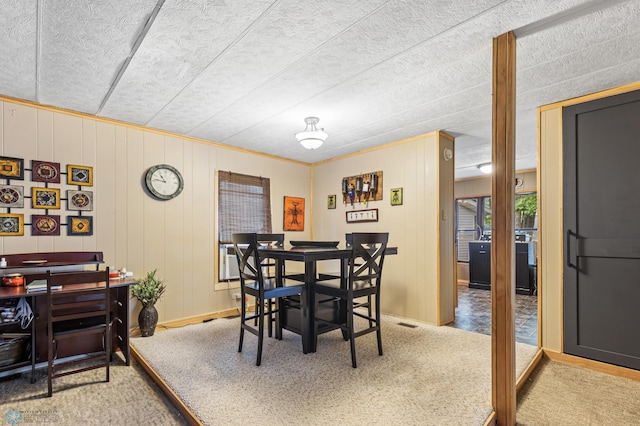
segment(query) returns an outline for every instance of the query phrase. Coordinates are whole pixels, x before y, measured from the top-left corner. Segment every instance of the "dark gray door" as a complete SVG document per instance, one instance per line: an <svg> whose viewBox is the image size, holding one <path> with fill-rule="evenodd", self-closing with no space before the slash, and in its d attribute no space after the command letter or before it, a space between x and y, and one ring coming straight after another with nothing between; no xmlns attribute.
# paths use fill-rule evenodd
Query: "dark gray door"
<svg viewBox="0 0 640 426"><path fill-rule="evenodd" d="M640 370L640 90L565 108L563 112L564 214L565 245L564 290L564 349L566 353Z"/></svg>

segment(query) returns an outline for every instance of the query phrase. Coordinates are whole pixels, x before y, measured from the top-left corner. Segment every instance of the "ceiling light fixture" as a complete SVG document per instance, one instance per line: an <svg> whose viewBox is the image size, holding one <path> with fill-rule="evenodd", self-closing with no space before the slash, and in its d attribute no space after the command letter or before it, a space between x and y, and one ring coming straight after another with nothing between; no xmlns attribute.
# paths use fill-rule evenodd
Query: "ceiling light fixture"
<svg viewBox="0 0 640 426"><path fill-rule="evenodd" d="M315 117L307 117L305 119L306 127L304 131L295 134L295 136L304 148L313 150L318 148L322 145L324 141L328 136L324 131L324 129L317 129L315 125L319 122L319 118Z"/></svg>
<svg viewBox="0 0 640 426"><path fill-rule="evenodd" d="M477 166L482 173L486 174L490 174L492 171L492 163L484 163L477 165Z"/></svg>

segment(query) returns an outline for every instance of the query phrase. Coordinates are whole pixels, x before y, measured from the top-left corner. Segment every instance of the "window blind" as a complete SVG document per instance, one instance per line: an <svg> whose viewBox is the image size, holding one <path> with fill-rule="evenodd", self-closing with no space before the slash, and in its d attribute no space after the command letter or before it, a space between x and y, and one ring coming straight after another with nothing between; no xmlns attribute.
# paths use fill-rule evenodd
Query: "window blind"
<svg viewBox="0 0 640 426"><path fill-rule="evenodd" d="M272 224L270 196L270 178L250 176L226 171L218 171L219 189L218 200L219 236L219 244L232 244L232 234L244 232L267 233L272 233Z"/></svg>

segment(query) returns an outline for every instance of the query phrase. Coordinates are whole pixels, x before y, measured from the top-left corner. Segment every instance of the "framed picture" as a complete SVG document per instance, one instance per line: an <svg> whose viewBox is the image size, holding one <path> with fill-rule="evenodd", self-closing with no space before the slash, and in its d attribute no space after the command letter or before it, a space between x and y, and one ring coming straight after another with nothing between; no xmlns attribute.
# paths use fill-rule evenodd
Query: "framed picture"
<svg viewBox="0 0 640 426"><path fill-rule="evenodd" d="M14 208L24 208L24 188L21 186L4 185L0 185L0 207Z"/></svg>
<svg viewBox="0 0 640 426"><path fill-rule="evenodd" d="M11 179L24 180L24 160L19 158L8 157L0 156L0 177Z"/></svg>
<svg viewBox="0 0 640 426"><path fill-rule="evenodd" d="M60 209L60 189L56 188L44 188L33 187L31 190L31 200L32 208L39 209Z"/></svg>
<svg viewBox="0 0 640 426"><path fill-rule="evenodd" d="M403 188L394 188L390 190L390 201L392 206L402 205L403 203Z"/></svg>
<svg viewBox="0 0 640 426"><path fill-rule="evenodd" d="M67 235L72 236L89 236L93 234L93 217L89 216L67 216Z"/></svg>
<svg viewBox="0 0 640 426"><path fill-rule="evenodd" d="M284 231L304 231L304 215L305 199L303 198L284 196L284 210L283 215L284 219L283 228Z"/></svg>
<svg viewBox="0 0 640 426"><path fill-rule="evenodd" d="M74 211L93 211L93 192L91 191L67 190L67 209Z"/></svg>
<svg viewBox="0 0 640 426"><path fill-rule="evenodd" d="M31 165L31 169L32 181L37 182L60 183L61 181L60 163L54 162L49 162L34 160L32 160Z"/></svg>
<svg viewBox="0 0 640 426"><path fill-rule="evenodd" d="M12 214L4 213L0 215L0 236L20 236L24 235L24 214Z"/></svg>
<svg viewBox="0 0 640 426"><path fill-rule="evenodd" d="M346 212L346 219L347 223L368 222L378 222L378 209L368 209L366 210L350 211Z"/></svg>
<svg viewBox="0 0 640 426"><path fill-rule="evenodd" d="M31 234L34 236L60 236L60 216L56 215L31 215Z"/></svg>
<svg viewBox="0 0 640 426"><path fill-rule="evenodd" d="M329 209L335 209L336 207L336 195L330 195L328 196L327 207Z"/></svg>
<svg viewBox="0 0 640 426"><path fill-rule="evenodd" d="M67 183L70 185L93 186L93 168L88 166L75 165L69 164L67 167Z"/></svg>

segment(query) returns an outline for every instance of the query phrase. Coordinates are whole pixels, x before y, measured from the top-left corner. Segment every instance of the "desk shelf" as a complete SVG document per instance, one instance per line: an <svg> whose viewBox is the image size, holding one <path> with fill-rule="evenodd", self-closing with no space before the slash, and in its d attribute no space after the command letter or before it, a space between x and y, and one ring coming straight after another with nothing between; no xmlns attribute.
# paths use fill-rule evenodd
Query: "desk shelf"
<svg viewBox="0 0 640 426"><path fill-rule="evenodd" d="M0 322L0 336L5 340L22 339L27 341L20 342L18 348L20 352L17 357L12 353L15 349L16 342L13 342L13 348L8 345L4 345L0 346L0 372L9 371L28 366L31 366L32 373L31 382L35 382L35 360L34 356L35 334L35 320L32 320L26 329L22 328L21 321L13 321ZM1 301L6 303L8 300L13 307L18 304L19 297L5 298ZM25 294L25 298L33 311L33 299ZM16 359L7 363L8 358L14 356Z"/></svg>
<svg viewBox="0 0 640 426"><path fill-rule="evenodd" d="M0 257L4 257L7 263L7 267L0 269L0 271L5 270L42 268L46 269L57 268L68 266L99 265L104 263L102 252L45 252L41 253L4 254Z"/></svg>

